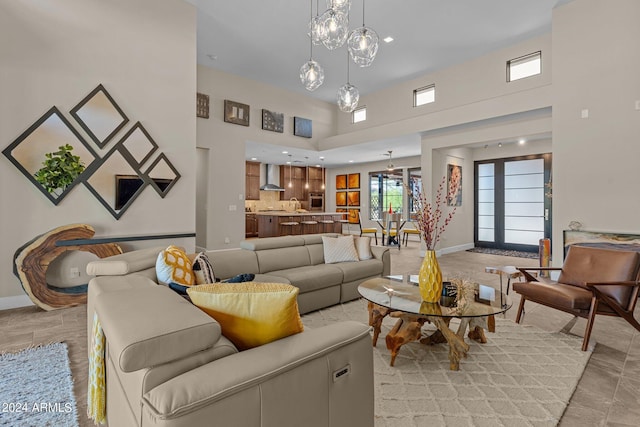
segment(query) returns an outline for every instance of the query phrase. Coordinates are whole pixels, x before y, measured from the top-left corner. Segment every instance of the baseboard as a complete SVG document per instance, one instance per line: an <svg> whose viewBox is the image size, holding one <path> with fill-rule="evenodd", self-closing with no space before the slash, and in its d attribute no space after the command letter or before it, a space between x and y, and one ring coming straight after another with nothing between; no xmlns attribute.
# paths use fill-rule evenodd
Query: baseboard
<svg viewBox="0 0 640 427"><path fill-rule="evenodd" d="M436 251L436 256L440 256L446 254L463 251L474 248L476 246L472 243L468 243L466 244L458 245L450 247L440 249ZM421 249L420 251L420 255L424 257L425 252L426 251Z"/></svg>
<svg viewBox="0 0 640 427"><path fill-rule="evenodd" d="M6 297L0 298L0 311L34 305L30 298L26 295L20 295L18 296Z"/></svg>

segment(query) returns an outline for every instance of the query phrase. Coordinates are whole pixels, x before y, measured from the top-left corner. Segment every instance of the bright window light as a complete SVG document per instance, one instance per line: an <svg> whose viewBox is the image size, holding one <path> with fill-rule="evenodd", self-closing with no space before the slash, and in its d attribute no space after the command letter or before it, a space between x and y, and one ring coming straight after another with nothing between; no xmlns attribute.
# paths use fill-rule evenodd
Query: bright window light
<svg viewBox="0 0 640 427"><path fill-rule="evenodd" d="M366 106L362 106L353 111L352 115L353 123L356 123L361 122L366 120Z"/></svg>
<svg viewBox="0 0 640 427"><path fill-rule="evenodd" d="M428 86L417 89L414 90L414 107L420 106L426 104L435 102L435 85Z"/></svg>
<svg viewBox="0 0 640 427"><path fill-rule="evenodd" d="M509 82L536 75L541 74L541 51L537 52L513 59L507 62L507 81Z"/></svg>

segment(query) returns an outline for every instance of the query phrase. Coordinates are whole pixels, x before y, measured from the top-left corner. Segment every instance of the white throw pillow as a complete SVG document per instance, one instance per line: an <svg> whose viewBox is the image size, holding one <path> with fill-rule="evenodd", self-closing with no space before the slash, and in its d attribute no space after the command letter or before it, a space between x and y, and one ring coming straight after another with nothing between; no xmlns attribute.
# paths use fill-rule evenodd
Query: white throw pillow
<svg viewBox="0 0 640 427"><path fill-rule="evenodd" d="M373 255L371 251L371 237L367 236L353 236L354 242L358 255L359 260L367 260L373 258Z"/></svg>
<svg viewBox="0 0 640 427"><path fill-rule="evenodd" d="M358 254L354 242L353 236L334 237L322 236L324 255L325 263L327 264L343 262L352 262L359 261Z"/></svg>

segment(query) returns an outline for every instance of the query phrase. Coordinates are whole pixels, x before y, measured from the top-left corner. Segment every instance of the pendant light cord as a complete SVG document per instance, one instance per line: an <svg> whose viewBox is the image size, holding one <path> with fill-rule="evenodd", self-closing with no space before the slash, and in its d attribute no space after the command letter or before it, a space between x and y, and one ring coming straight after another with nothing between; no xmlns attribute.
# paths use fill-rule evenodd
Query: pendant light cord
<svg viewBox="0 0 640 427"><path fill-rule="evenodd" d="M361 26L365 27L365 0L363 0L363 25Z"/></svg>

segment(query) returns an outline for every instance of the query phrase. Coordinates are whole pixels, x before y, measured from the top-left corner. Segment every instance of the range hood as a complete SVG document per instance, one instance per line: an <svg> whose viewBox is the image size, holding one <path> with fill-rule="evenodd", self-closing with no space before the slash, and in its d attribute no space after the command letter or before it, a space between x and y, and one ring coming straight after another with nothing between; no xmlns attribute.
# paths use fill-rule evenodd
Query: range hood
<svg viewBox="0 0 640 427"><path fill-rule="evenodd" d="M265 185L261 186L259 190L270 191L285 191L284 188L279 186L279 169L274 165L269 164L265 164L266 173L265 178Z"/></svg>

